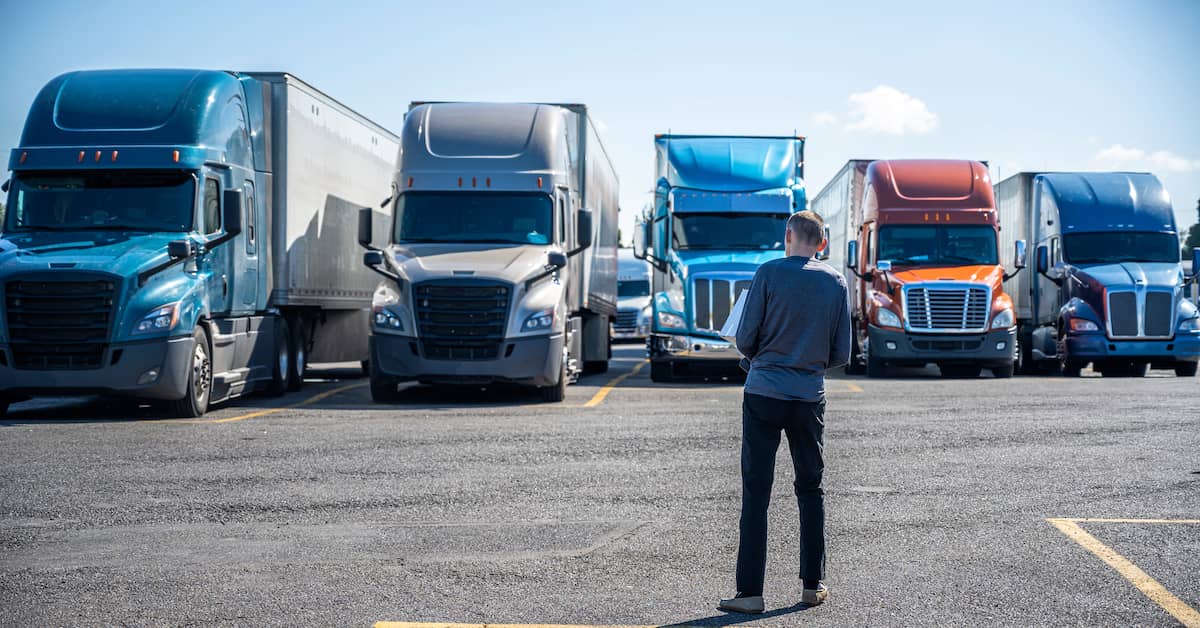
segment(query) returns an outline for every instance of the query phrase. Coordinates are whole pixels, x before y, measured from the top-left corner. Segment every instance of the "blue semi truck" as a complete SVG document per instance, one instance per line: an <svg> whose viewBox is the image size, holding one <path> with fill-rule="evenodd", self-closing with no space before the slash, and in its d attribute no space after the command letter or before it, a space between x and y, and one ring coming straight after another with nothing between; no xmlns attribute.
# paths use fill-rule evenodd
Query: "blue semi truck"
<svg viewBox="0 0 1200 628"><path fill-rule="evenodd" d="M259 389L280 393L299 388L308 361L366 361L371 300L376 281L361 263L355 244L359 207L376 204L389 188L399 150L397 137L288 74L182 70L104 70L67 73L52 80L37 95L9 164L12 178L4 183L8 207L0 238L0 416L11 403L33 396L99 394L162 402L174 416L202 416L211 404Z"/></svg>
<svg viewBox="0 0 1200 628"><path fill-rule="evenodd" d="M1007 178L996 186L1003 239L1009 245L1022 238L1036 244L1036 272L1013 275L1004 285L1014 301L1019 331L1018 368L1026 373L1056 371L1075 377L1089 364L1104 376L1144 376L1149 367L1173 369L1178 376L1195 376L1200 358L1200 312L1184 295L1200 266L1194 258L1191 273L1185 275L1180 258L1180 239L1169 197L1161 182L1152 174L1112 172L1094 173L1023 173Z"/></svg>
<svg viewBox="0 0 1200 628"><path fill-rule="evenodd" d="M805 138L797 136L771 137L663 134L656 136L656 185L653 204L634 231L634 254L651 265L651 331L647 342L653 382L669 381L677 377L727 376L739 372L737 349L718 336L740 292L748 288L758 265L784 255L785 223L792 213L806 209L806 192L803 176Z"/></svg>

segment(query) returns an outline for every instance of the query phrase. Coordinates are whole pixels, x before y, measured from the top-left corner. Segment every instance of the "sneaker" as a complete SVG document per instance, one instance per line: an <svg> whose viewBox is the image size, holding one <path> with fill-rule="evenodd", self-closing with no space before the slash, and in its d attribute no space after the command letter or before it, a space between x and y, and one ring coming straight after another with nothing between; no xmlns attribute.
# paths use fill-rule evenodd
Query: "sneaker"
<svg viewBox="0 0 1200 628"><path fill-rule="evenodd" d="M756 614L763 613L765 609L764 600L762 596L755 596L737 597L730 599L721 599L718 608L720 610L741 613Z"/></svg>
<svg viewBox="0 0 1200 628"><path fill-rule="evenodd" d="M801 603L811 606L815 606L824 602L828 597L828 589L824 583L819 583L817 589L802 588Z"/></svg>

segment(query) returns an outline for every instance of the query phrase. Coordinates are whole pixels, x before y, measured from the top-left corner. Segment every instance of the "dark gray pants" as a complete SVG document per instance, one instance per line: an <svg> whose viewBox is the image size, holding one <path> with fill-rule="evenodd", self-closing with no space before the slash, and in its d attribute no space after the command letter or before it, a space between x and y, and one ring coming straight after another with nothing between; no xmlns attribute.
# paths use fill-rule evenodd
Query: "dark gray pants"
<svg viewBox="0 0 1200 628"><path fill-rule="evenodd" d="M815 580L824 578L825 556L823 491L821 486L823 471L823 421L825 402L788 401L746 393L743 402L743 434L741 460L743 487L737 572L737 591L747 595L761 595L764 581L767 543L767 516L774 475L775 460L782 433L786 433L795 473L794 486L799 508L801 544L799 576L804 580Z"/></svg>

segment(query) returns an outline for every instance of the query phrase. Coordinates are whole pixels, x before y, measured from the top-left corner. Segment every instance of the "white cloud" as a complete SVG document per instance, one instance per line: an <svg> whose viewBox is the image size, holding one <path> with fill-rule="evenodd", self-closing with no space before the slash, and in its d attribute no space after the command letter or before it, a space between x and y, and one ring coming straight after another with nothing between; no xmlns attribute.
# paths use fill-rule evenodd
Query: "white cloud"
<svg viewBox="0 0 1200 628"><path fill-rule="evenodd" d="M1200 159L1189 159L1167 150L1159 150L1151 152L1135 147L1127 147L1121 144L1114 144L1097 152L1093 159L1107 168L1116 169L1145 170L1155 172L1188 172L1200 170Z"/></svg>
<svg viewBox="0 0 1200 628"><path fill-rule="evenodd" d="M887 85L880 85L868 91L850 94L849 99L851 106L851 122L846 126L846 130L902 135L908 133L927 133L938 126L938 116L932 112L922 100Z"/></svg>
<svg viewBox="0 0 1200 628"><path fill-rule="evenodd" d="M823 112L818 112L812 115L812 121L814 125L823 127L824 126L831 126L837 124L838 120L837 116L831 112L821 111Z"/></svg>

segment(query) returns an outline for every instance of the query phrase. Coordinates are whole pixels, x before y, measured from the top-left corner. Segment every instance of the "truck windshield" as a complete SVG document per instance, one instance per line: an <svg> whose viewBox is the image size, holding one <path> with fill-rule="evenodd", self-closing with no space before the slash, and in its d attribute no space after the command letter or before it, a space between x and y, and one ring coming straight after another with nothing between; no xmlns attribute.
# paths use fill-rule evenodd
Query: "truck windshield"
<svg viewBox="0 0 1200 628"><path fill-rule="evenodd" d="M963 226L931 225L885 225L879 230L878 260L890 260L893 264L904 265L994 265L998 263L997 246L997 236L993 227L980 225Z"/></svg>
<svg viewBox="0 0 1200 628"><path fill-rule="evenodd" d="M1143 232L1098 232L1070 234L1064 237L1064 254L1068 262L1075 264L1103 264L1127 262L1166 263L1178 263L1180 259L1180 246L1176 234Z"/></svg>
<svg viewBox="0 0 1200 628"><path fill-rule="evenodd" d="M75 171L71 172L26 172L18 174L13 183L5 227L5 231L72 231L117 230L159 232L183 232L192 230L196 193L196 179L191 173L177 171Z"/></svg>
<svg viewBox="0 0 1200 628"><path fill-rule="evenodd" d="M395 242L401 243L445 242L450 243L501 243L546 245L552 242L552 202L548 195L539 193L461 192L407 192L396 200Z"/></svg>
<svg viewBox="0 0 1200 628"><path fill-rule="evenodd" d="M737 250L782 250L784 246L784 236L788 214L778 214L696 213L698 214L675 214L673 222L673 247L677 250L702 250L706 249Z"/></svg>
<svg viewBox="0 0 1200 628"><path fill-rule="evenodd" d="M648 296L650 292L649 280L631 280L627 281L618 281L618 298L639 297Z"/></svg>

